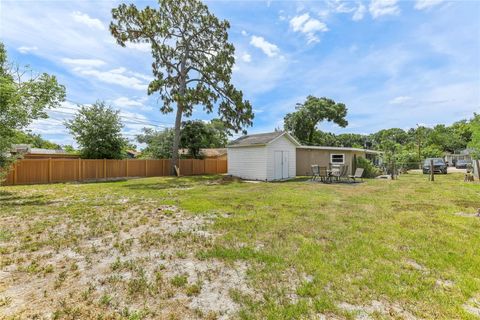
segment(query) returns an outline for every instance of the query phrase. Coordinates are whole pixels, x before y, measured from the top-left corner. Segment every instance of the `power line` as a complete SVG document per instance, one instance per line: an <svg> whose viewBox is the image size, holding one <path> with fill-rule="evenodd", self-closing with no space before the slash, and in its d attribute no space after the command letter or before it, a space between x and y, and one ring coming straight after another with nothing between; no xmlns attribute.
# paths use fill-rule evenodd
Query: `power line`
<svg viewBox="0 0 480 320"><path fill-rule="evenodd" d="M161 122L162 121L152 120L148 120L154 122L155 122L162 125L173 125L173 123ZM79 105L86 105L72 100L66 99L66 101ZM121 116L125 118L139 120L144 121L144 119L136 118L137 117ZM78 109L70 107L63 106L59 108L63 108L78 111ZM118 106L117 107L118 109Z"/></svg>

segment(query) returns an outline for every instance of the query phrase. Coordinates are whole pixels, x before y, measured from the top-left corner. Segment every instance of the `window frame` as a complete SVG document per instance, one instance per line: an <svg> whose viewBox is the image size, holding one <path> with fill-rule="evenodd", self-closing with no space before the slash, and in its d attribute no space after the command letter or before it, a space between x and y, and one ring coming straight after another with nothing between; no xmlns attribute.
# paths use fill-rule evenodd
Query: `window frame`
<svg viewBox="0 0 480 320"><path fill-rule="evenodd" d="M330 156L330 163L333 165L341 165L345 164L345 154L343 153L331 153ZM333 160L333 156L342 156L342 162L334 162Z"/></svg>

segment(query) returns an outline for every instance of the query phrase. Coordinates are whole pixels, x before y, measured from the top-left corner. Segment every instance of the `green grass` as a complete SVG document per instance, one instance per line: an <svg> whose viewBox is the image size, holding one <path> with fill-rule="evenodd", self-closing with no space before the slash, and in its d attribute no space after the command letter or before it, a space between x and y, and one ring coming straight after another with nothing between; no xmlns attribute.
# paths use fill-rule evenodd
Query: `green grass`
<svg viewBox="0 0 480 320"><path fill-rule="evenodd" d="M217 259L229 264L241 261L248 265L248 284L257 294L230 293L241 308L238 317L245 319L305 319L318 313L346 318L354 317L356 313L338 307L343 302L359 306L369 306L375 300L390 306L397 305L417 318L475 319L461 307L470 299L480 296L480 218L455 213L475 213L480 206L480 183L464 183L461 174L438 175L433 183L420 174L406 174L396 181L370 180L355 185L339 184L326 185L307 182L303 179L280 183L245 183L224 180L218 177L152 178L106 183L72 184L2 187L0 191L0 246L7 258L2 260L1 267L5 268L13 264L24 265L25 272L45 275L53 267L28 260L28 253L34 253L46 248L76 250L85 239L112 235L122 259L113 260L107 268L113 272L134 269L128 266L132 243L118 238L119 234L137 226L156 222L147 217L130 213L127 220L117 219L128 210L144 210L147 206L170 205L178 207L192 215L215 216L214 223L208 228L219 236L207 243L192 238L186 243L183 235L172 238L188 247L178 247L177 259L183 259L186 253L193 252L199 260ZM127 283L131 295L146 295L151 284L142 272ZM55 270L53 279L58 287L65 286L72 277L70 270ZM163 241L159 235L146 233L139 238L142 246L149 248ZM179 290L187 285L185 276L177 276L169 281ZM112 299L106 292L100 299L102 308L108 308ZM201 288L187 286L188 295L197 295ZM54 232L61 224L68 232ZM453 285L440 286L441 281L447 281ZM373 312L372 317L383 317ZM141 313L128 312L128 316Z"/></svg>

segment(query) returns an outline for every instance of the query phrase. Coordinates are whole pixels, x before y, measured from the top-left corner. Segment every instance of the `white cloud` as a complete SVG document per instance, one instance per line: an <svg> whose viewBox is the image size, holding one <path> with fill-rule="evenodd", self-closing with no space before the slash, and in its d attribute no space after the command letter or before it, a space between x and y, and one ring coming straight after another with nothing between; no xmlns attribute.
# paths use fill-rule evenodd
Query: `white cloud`
<svg viewBox="0 0 480 320"><path fill-rule="evenodd" d="M246 53L242 55L242 60L245 62L251 62L251 55L247 53Z"/></svg>
<svg viewBox="0 0 480 320"><path fill-rule="evenodd" d="M147 98L135 99L131 99L127 97L120 97L112 101L112 103L115 107L122 108L129 108L136 109L144 111L150 111L154 109L150 107L145 105L145 103L147 100Z"/></svg>
<svg viewBox="0 0 480 320"><path fill-rule="evenodd" d="M122 107L139 107L143 106L143 103L137 100L133 100L127 97L120 97L112 101L115 106Z"/></svg>
<svg viewBox="0 0 480 320"><path fill-rule="evenodd" d="M269 42L264 39L263 37L259 36L252 35L250 43L253 46L258 48L264 52L267 56L272 57L278 55L279 51L280 51L278 47L278 46Z"/></svg>
<svg viewBox="0 0 480 320"><path fill-rule="evenodd" d="M357 21L362 20L367 10L366 9L365 5L364 5L360 3L358 7L355 11L352 17L352 20Z"/></svg>
<svg viewBox="0 0 480 320"><path fill-rule="evenodd" d="M102 71L90 68L76 67L78 68L74 68L74 71L81 75L95 78L103 82L114 84L127 88L146 91L149 86L145 82L138 78L133 76L129 76L125 74L126 70L122 70L122 68L114 69L107 71Z"/></svg>
<svg viewBox="0 0 480 320"><path fill-rule="evenodd" d="M418 10L430 9L431 8L443 2L445 0L416 0L414 8Z"/></svg>
<svg viewBox="0 0 480 320"><path fill-rule="evenodd" d="M18 51L23 54L26 54L31 52L39 50L38 49L38 47L34 46L22 46L18 48Z"/></svg>
<svg viewBox="0 0 480 320"><path fill-rule="evenodd" d="M326 24L316 19L310 17L308 13L302 15L296 16L290 20L290 25L295 32L300 32L306 34L309 43L316 42L320 41L316 35L317 32L324 32L328 31Z"/></svg>
<svg viewBox="0 0 480 320"><path fill-rule="evenodd" d="M397 15L400 13L400 9L397 4L397 0L372 0L369 6L369 10L373 18L377 18L386 15Z"/></svg>
<svg viewBox="0 0 480 320"><path fill-rule="evenodd" d="M389 101L389 104L402 104L411 100L412 100L412 98L408 96L398 96Z"/></svg>
<svg viewBox="0 0 480 320"><path fill-rule="evenodd" d="M72 17L74 21L87 25L88 27L100 30L105 30L105 26L103 24L99 19L93 18L92 18L88 15L84 13L78 12L80 11L76 11L72 13Z"/></svg>
<svg viewBox="0 0 480 320"><path fill-rule="evenodd" d="M248 36L248 32L244 30L242 30L241 33L243 36Z"/></svg>
<svg viewBox="0 0 480 320"><path fill-rule="evenodd" d="M98 59L76 59L66 58L62 58L61 61L66 64L79 67L97 67L105 65L105 61Z"/></svg>

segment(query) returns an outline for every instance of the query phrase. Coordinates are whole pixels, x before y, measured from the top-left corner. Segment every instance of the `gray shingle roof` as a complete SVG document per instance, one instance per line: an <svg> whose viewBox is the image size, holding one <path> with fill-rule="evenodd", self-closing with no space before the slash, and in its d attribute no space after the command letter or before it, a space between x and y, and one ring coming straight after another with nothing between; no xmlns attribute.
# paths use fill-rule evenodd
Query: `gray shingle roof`
<svg viewBox="0 0 480 320"><path fill-rule="evenodd" d="M274 132L258 134L246 135L239 138L229 143L229 147L243 146L256 145L263 145L267 144L284 133L283 131L277 131L279 132Z"/></svg>

